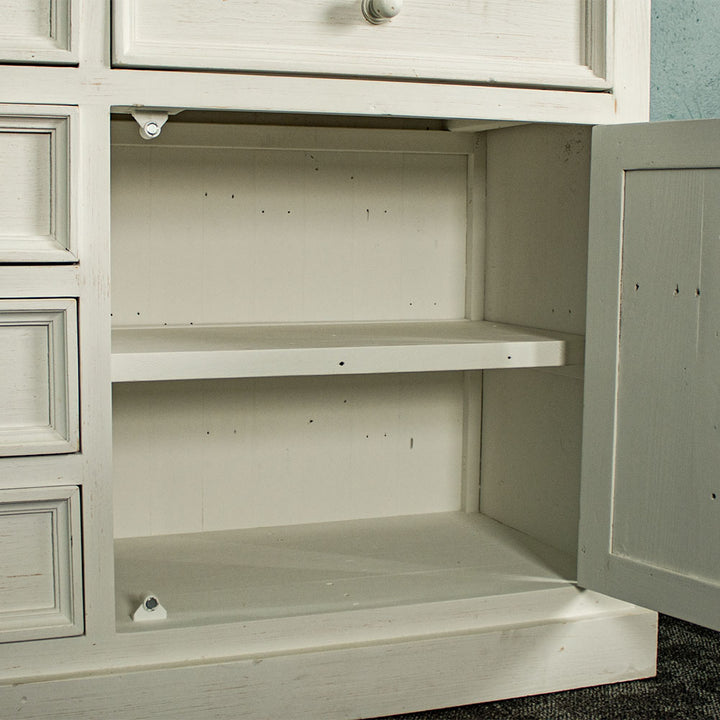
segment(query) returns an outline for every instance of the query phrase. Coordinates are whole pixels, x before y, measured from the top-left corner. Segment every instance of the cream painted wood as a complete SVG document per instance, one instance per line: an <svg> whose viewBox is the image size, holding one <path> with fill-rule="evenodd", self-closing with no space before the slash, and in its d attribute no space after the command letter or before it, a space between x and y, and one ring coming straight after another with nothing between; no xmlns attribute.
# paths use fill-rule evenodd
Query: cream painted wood
<svg viewBox="0 0 720 720"><path fill-rule="evenodd" d="M17 66L3 68L3 76L12 87L19 103L105 102L110 106L124 109L136 106L259 112L273 112L372 117L393 117L516 120L532 122L612 123L617 121L619 110L612 93L438 83L393 82L381 80L278 76L195 72L92 68L31 68ZM641 97L644 90L640 86L637 90ZM647 116L635 115L637 121Z"/></svg>
<svg viewBox="0 0 720 720"><path fill-rule="evenodd" d="M0 642L31 640L78 635L83 632L82 569L80 495L77 487L60 486L51 488L0 489Z"/></svg>
<svg viewBox="0 0 720 720"><path fill-rule="evenodd" d="M413 374L149 383L115 385L113 402L115 522L115 537L138 536L305 523L458 510L461 506L461 476L463 401L463 379L460 373Z"/></svg>
<svg viewBox="0 0 720 720"><path fill-rule="evenodd" d="M2 28L0 28L0 62L77 64L78 60L79 1L75 0L1 0L0 5L0 16L2 16Z"/></svg>
<svg viewBox="0 0 720 720"><path fill-rule="evenodd" d="M589 128L568 126L527 126L501 129L488 133L487 202L485 297L486 318L583 334L585 313L590 135ZM484 373L481 512L574 555L577 551L577 531L579 492L578 479L581 460L582 364L578 362L562 375L532 371Z"/></svg>
<svg viewBox="0 0 720 720"><path fill-rule="evenodd" d="M716 244L720 234L720 162L718 121L598 129L595 133L591 230L587 396L585 411L580 582L720 630L720 577L716 550L720 541L720 491L717 487L719 402L716 374L719 353L714 280L720 267Z"/></svg>
<svg viewBox="0 0 720 720"><path fill-rule="evenodd" d="M465 295L468 159L473 147L470 139L442 133L331 130L322 134L313 129L216 128L169 122L156 142L142 142L133 129L120 123L113 152L113 321L117 326L273 322L455 319L464 317Z"/></svg>
<svg viewBox="0 0 720 720"><path fill-rule="evenodd" d="M413 0L391 23L378 27L365 22L357 2L341 6L327 0L310 4L289 0L257 1L219 6L206 0L190 3L185 0L122 0L114 5L114 62L119 66L218 69L330 75L343 75L503 84L519 84L606 90L610 85L608 76L613 60L608 54L606 29L611 21L613 4L602 0L544 0L540 2L521 0L510 5L501 0L454 5L428 0Z"/></svg>
<svg viewBox="0 0 720 720"><path fill-rule="evenodd" d="M0 183L0 262L74 262L77 258L77 247L75 213L77 198L73 195L77 181L76 157L73 161L74 149L79 138L76 112L70 108L0 105L0 154L3 159L3 177Z"/></svg>
<svg viewBox="0 0 720 720"><path fill-rule="evenodd" d="M169 327L161 328L126 328L113 330L112 378L114 382L240 377L265 377L442 371L507 367L536 367L582 362L583 339L579 336L544 334L526 329L480 321L451 320L438 322L315 324Z"/></svg>
<svg viewBox="0 0 720 720"><path fill-rule="evenodd" d="M655 615L590 592L581 592L564 576L555 588L534 591L514 575L508 580L522 591L503 595L252 621L181 627L154 632L116 632L113 590L110 333L110 151L108 139L110 109L137 106L256 113L252 122L267 124L265 112L285 113L290 121L310 125L313 114L332 114L333 125L396 123L396 118L429 118L428 127L450 119L592 123L645 118L647 57L634 49L647 34L647 0L615 4L611 48L615 88L605 92L354 78L119 69L110 69L110 3L88 1L76 17L78 68L14 65L2 66L3 101L16 105L61 106L77 113L76 130L83 129L72 159L79 176L72 196L78 199L77 265L3 265L0 270L3 298L79 298L80 392L83 452L59 456L17 456L0 461L2 487L82 485L84 546L85 636L4 644L0 659L0 715L67 716L92 720L109 711L115 716L153 714L159 707L175 719L181 704L195 720L198 698L227 709L229 717L280 708L288 682L275 683L276 675L304 677L292 691L292 714L343 716L380 715L409 709L408 697L425 707L636 677L653 673ZM432 373L416 393L442 411L426 436L406 415L390 417L405 401L371 407L373 375L362 377L356 408L364 441L376 443L360 460L377 462L382 479L391 446L377 429L392 424L416 440L444 443L437 460L452 479L436 489L431 471L417 473L430 483L404 492L453 494L454 508L473 509L473 477L477 478L480 426L479 372L457 373L440 393L431 388L445 373ZM464 201L475 207L465 212L464 271L457 293L458 316L482 321L482 281L486 268L481 236L484 225L484 163L475 148L458 152L473 169ZM273 385L278 398L290 386L302 389L292 402L326 411L332 405L325 385L359 379L347 377L205 382L216 396L227 382ZM218 671L226 661L235 681L250 657L257 675L227 688ZM186 673L194 679L187 696L178 697L178 679L165 673ZM221 413L217 427L196 427L216 441L230 425ZM364 678L353 701L346 704L347 677ZM138 396L151 387L174 383L117 384L116 391L134 389ZM376 503L388 485L370 485ZM223 488L227 499L238 486L230 478ZM318 464L307 447L303 467ZM258 705L243 705L244 687ZM352 488L364 508L363 486ZM140 480L149 476L137 457ZM217 458L216 478L221 476L222 452ZM177 383L183 393L196 382ZM432 430L435 422L452 440ZM327 150L346 151L347 143Z"/></svg>
<svg viewBox="0 0 720 720"><path fill-rule="evenodd" d="M483 513L575 557L577 553L577 528L579 512L579 483L581 456L583 380L529 370L485 372L484 377L482 459L480 506Z"/></svg>
<svg viewBox="0 0 720 720"><path fill-rule="evenodd" d="M79 419L77 333L77 312L76 301L72 299L28 299L24 300L0 300L0 365L4 368L0 380L0 403L2 410L0 417L0 456L64 453L76 452L79 447Z"/></svg>
<svg viewBox="0 0 720 720"><path fill-rule="evenodd" d="M508 633L508 626L450 637L410 636L399 642L370 644L264 656L255 654L227 663L180 664L137 672L125 671L18 684L0 688L0 703L9 708L22 707L25 717L38 720L52 714L58 718L95 718L109 712L120 720L140 717L151 706L154 713L190 720L211 706L219 719L283 717L332 718L388 715L429 707L492 700L525 692L538 693L585 685L590 678L602 677L606 683L654 673L654 653L647 650L655 644L656 624L653 615L625 611L581 619L575 622L525 624ZM621 656L623 663L608 673L608 661ZM472 667L472 682L467 668Z"/></svg>
<svg viewBox="0 0 720 720"><path fill-rule="evenodd" d="M126 632L306 615L363 610L388 605L396 607L538 591L572 583L574 560L482 516L457 512L244 530L116 540L116 608L118 629ZM152 588L169 612L166 623L136 625L131 618L146 588Z"/></svg>

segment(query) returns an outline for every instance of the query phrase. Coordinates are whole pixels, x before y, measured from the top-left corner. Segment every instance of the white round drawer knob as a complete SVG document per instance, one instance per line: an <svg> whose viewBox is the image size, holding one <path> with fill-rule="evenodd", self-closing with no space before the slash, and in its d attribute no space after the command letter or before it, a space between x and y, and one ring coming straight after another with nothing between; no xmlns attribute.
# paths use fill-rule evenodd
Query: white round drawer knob
<svg viewBox="0 0 720 720"><path fill-rule="evenodd" d="M364 16L367 21L373 24L379 24L388 22L398 15L402 8L403 0L362 0L362 11Z"/></svg>

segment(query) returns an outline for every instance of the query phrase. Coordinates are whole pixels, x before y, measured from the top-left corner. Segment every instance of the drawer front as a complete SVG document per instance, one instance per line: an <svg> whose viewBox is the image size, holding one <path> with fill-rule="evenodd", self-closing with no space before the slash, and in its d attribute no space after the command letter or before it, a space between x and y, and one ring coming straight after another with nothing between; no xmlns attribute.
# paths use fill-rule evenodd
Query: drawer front
<svg viewBox="0 0 720 720"><path fill-rule="evenodd" d="M0 18L2 18L2 29L0 33L0 62L10 62L76 64L77 30L78 22L72 22L76 10L77 0L0 0Z"/></svg>
<svg viewBox="0 0 720 720"><path fill-rule="evenodd" d="M0 642L82 635L84 628L83 614L80 519L80 491L72 485L59 487L0 490Z"/></svg>
<svg viewBox="0 0 720 720"><path fill-rule="evenodd" d="M78 386L77 311L75 299L25 299L21 300L0 300L0 456L33 455L76 452L79 448L79 409Z"/></svg>
<svg viewBox="0 0 720 720"><path fill-rule="evenodd" d="M287 73L359 76L602 89L609 87L606 59L608 16L608 0L469 0L461 3L444 0L407 0L399 14L391 21L377 26L364 20L360 1L319 0L315 2L287 0L116 0L114 22L114 58L117 65L262 71Z"/></svg>
<svg viewBox="0 0 720 720"><path fill-rule="evenodd" d="M76 117L73 109L42 106L18 106L0 105L0 160L3 170L0 180L0 262L73 262L77 260L74 222L75 218L71 206L76 168L70 153L77 144L73 139Z"/></svg>

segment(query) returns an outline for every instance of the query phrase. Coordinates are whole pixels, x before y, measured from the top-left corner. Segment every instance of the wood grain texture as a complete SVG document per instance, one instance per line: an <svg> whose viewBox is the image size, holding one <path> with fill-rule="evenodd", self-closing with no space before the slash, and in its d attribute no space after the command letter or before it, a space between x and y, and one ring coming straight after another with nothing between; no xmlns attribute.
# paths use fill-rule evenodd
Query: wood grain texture
<svg viewBox="0 0 720 720"><path fill-rule="evenodd" d="M83 609L80 520L80 495L77 487L60 486L53 488L0 489L0 636L0 642L41 639L78 635L83 632Z"/></svg>
<svg viewBox="0 0 720 720"><path fill-rule="evenodd" d="M597 683L634 679L655 673L656 618L652 613L625 610L621 615L615 613L555 623L527 624L466 633L455 637L411 637L402 641L270 655L252 654L242 660L198 665L180 665L135 672L124 671L40 682L24 682L0 688L0 705L26 720L40 720L50 714L58 720L90 720L108 712L119 720L141 720L150 708L154 718L192 720L211 706L217 719L284 717L333 720L340 718L376 717L428 708L487 701L524 693L540 693Z"/></svg>
<svg viewBox="0 0 720 720"><path fill-rule="evenodd" d="M79 0L1 0L0 5L0 14L3 19L2 35L0 37L0 61L7 62L75 64L78 60Z"/></svg>
<svg viewBox="0 0 720 720"><path fill-rule="evenodd" d="M346 74L360 76L541 85L606 90L609 81L595 70L605 70L607 9L604 0L577 2L570 0L525 1L509 6L500 0L454 5L428 0L414 2L389 24L374 27L364 20L357 4L340 5L326 2L309 5L292 0L279 0L270 5L258 1L219 6L207 0L190 4L181 0L157 0L150 2L123 1L115 5L115 62L122 66L193 68L316 74Z"/></svg>
<svg viewBox="0 0 720 720"><path fill-rule="evenodd" d="M159 144L116 145L113 154L113 321L120 326L261 322L443 319L464 317L467 208L467 166L471 143L448 133L402 133L330 131L326 139L312 129L206 129L201 126L172 125L164 129Z"/></svg>
<svg viewBox="0 0 720 720"><path fill-rule="evenodd" d="M347 375L376 373L466 370L506 367L540 367L582 362L582 337L562 334L545 334L532 330L494 323L461 320L435 322L316 324L169 327L159 328L119 328L113 331L113 382L240 377L268 377L314 375Z"/></svg>
<svg viewBox="0 0 720 720"><path fill-rule="evenodd" d="M339 612L353 613L372 608L405 606L504 595L511 604L515 595L573 584L574 559L482 516L456 512L241 530L116 540L116 611L119 631L130 632ZM152 588L168 611L167 622L136 624L130 618L148 588ZM348 630L356 626L352 616L347 617Z"/></svg>
<svg viewBox="0 0 720 720"><path fill-rule="evenodd" d="M5 369L0 378L0 456L69 453L77 451L80 443L79 429L78 359L77 336L77 304L75 300L53 299L0 300L0 363Z"/></svg>
<svg viewBox="0 0 720 720"><path fill-rule="evenodd" d="M77 200L74 194L78 176L77 167L76 144L78 140L77 113L73 109L48 106L37 107L0 105L0 150L6 171L0 184L0 262L74 262L77 258L77 231L76 222Z"/></svg>
<svg viewBox="0 0 720 720"><path fill-rule="evenodd" d="M720 131L716 122L657 124L641 130L629 127L596 131L596 151L602 154L593 171L590 278L591 330L588 334L588 371L582 491L580 580L583 584L623 596L698 623L720 628L718 593L719 578L715 549L720 539L720 512L716 496L718 397L716 371L718 356L716 311L711 278L718 265L716 242L720 234L717 138Z"/></svg>
<svg viewBox="0 0 720 720"><path fill-rule="evenodd" d="M114 387L114 454L115 534L119 537L302 523L455 510L460 508L463 402L462 373L413 374L147 383L123 383Z"/></svg>

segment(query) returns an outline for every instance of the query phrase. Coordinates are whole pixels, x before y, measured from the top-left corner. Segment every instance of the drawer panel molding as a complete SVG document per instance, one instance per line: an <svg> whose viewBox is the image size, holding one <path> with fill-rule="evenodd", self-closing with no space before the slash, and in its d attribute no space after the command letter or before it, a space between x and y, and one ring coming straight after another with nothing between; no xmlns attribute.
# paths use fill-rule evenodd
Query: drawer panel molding
<svg viewBox="0 0 720 720"><path fill-rule="evenodd" d="M608 33L612 11L610 0L484 0L480 2L450 3L433 0L410 0L392 21L378 26L367 21L358 2L339 3L333 0L308 3L286 0L219 3L215 0L117 0L114 4L114 62L118 66L278 72L286 74L346 76L412 80L553 87L607 91L611 86Z"/></svg>
<svg viewBox="0 0 720 720"><path fill-rule="evenodd" d="M12 456L69 453L79 450L79 419L77 325L77 305L75 299L25 299L21 300L0 300L0 444L0 456Z"/></svg>
<svg viewBox="0 0 720 720"><path fill-rule="evenodd" d="M42 106L18 106L0 105L0 156L3 166L3 173L0 182L0 262L22 263L27 262L72 262L77 261L74 202L74 176L77 171L76 164L71 162L71 155L76 145L76 114L74 109Z"/></svg>
<svg viewBox="0 0 720 720"><path fill-rule="evenodd" d="M73 486L61 486L50 488L0 489L0 642L74 636L84 632L82 588L80 501L80 488Z"/></svg>
<svg viewBox="0 0 720 720"><path fill-rule="evenodd" d="M0 62L11 62L41 64L78 64L78 0L1 0L0 5L0 16L2 16L2 29L0 33Z"/></svg>

